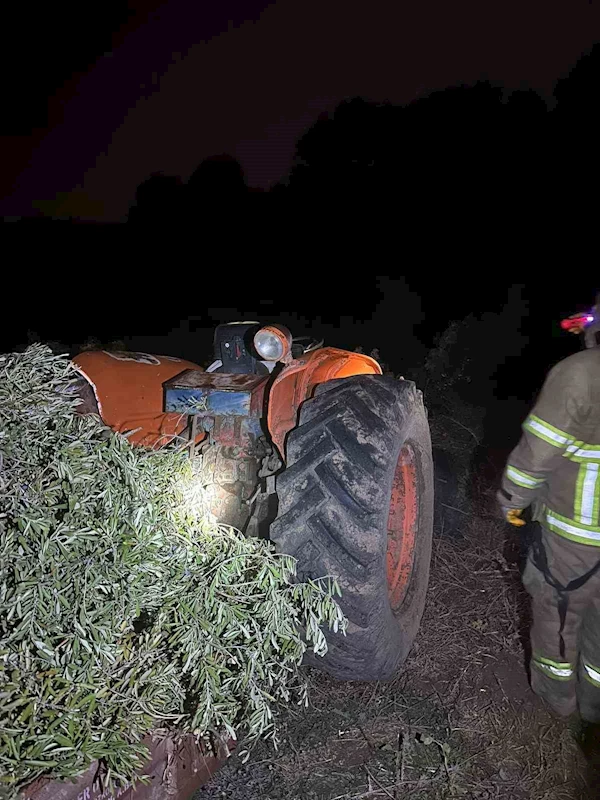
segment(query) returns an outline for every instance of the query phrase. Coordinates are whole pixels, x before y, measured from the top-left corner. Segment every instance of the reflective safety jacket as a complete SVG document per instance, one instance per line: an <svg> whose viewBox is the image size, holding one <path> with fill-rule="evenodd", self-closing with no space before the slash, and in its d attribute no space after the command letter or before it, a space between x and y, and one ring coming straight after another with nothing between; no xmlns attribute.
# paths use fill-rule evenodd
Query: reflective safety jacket
<svg viewBox="0 0 600 800"><path fill-rule="evenodd" d="M511 454L504 474L499 498L502 505L509 508L525 508L533 503L535 508L535 518L557 534L571 540L600 547L600 347L595 347L570 356L555 366L548 375L534 409L523 424L523 437Z"/></svg>

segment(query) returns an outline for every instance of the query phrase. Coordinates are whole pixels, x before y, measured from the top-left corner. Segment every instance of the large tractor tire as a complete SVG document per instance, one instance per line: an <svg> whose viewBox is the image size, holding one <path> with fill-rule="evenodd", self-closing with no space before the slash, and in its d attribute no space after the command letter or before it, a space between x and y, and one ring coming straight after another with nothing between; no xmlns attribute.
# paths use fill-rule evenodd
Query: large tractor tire
<svg viewBox="0 0 600 800"><path fill-rule="evenodd" d="M342 591L340 604L349 622L346 636L327 632L328 652L324 659L312 657L306 662L318 666L337 678L355 680L379 680L391 677L407 656L417 632L424 607L429 574L433 520L433 474L430 435L422 396L411 382L376 376L358 376L325 383L301 407L298 426L289 433L286 444L286 468L277 479L278 515L271 527L271 537L279 550L297 558L300 579L335 576Z"/></svg>

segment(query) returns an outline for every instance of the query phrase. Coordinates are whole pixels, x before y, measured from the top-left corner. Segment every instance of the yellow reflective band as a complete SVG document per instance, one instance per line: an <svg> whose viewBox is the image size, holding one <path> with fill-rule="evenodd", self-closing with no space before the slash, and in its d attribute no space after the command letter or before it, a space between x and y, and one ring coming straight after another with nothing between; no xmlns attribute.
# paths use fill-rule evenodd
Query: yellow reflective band
<svg viewBox="0 0 600 800"><path fill-rule="evenodd" d="M506 469L506 476L514 483L524 488L536 488L542 485L546 480L542 478L537 478L511 465L508 465Z"/></svg>
<svg viewBox="0 0 600 800"><path fill-rule="evenodd" d="M532 413L526 420L523 426L525 430L530 432L550 444L556 447L563 448L573 444L575 440L567 433L546 422Z"/></svg>
<svg viewBox="0 0 600 800"><path fill-rule="evenodd" d="M537 662L555 667L559 669L570 669L574 666L569 662L558 662L540 655L538 652L533 652L533 659Z"/></svg>
<svg viewBox="0 0 600 800"><path fill-rule="evenodd" d="M584 525L593 526L600 523L600 464L592 463L585 463L580 466L576 485L575 502L575 517L576 521Z"/></svg>
<svg viewBox="0 0 600 800"><path fill-rule="evenodd" d="M532 661L537 668L553 680L564 681L570 680L574 674L573 666L568 662L557 662L542 656L537 653L533 653Z"/></svg>
<svg viewBox="0 0 600 800"><path fill-rule="evenodd" d="M558 668L548 664L542 663L536 660L534 662L536 667L555 680L568 680L572 678L574 673L573 668Z"/></svg>
<svg viewBox="0 0 600 800"><path fill-rule="evenodd" d="M586 676L593 684L600 687L600 671L599 671L584 661L583 664L585 670Z"/></svg>
<svg viewBox="0 0 600 800"><path fill-rule="evenodd" d="M576 521L560 515L548 508L545 508L544 514L546 526L558 534L573 541L600 546L600 527L590 526L584 526Z"/></svg>
<svg viewBox="0 0 600 800"><path fill-rule="evenodd" d="M581 462L595 462L600 464L600 445L586 443L582 441L574 441L566 447L566 450L564 456L574 461Z"/></svg>

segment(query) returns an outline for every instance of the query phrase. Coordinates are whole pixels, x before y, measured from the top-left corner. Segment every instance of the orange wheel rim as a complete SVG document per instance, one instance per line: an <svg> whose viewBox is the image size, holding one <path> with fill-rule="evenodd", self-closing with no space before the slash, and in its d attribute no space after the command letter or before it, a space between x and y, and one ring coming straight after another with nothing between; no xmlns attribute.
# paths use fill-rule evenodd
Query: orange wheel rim
<svg viewBox="0 0 600 800"><path fill-rule="evenodd" d="M387 579L390 602L393 610L398 610L406 595L412 572L414 561L418 515L416 466L414 451L410 445L405 445L400 453L393 480L387 529Z"/></svg>

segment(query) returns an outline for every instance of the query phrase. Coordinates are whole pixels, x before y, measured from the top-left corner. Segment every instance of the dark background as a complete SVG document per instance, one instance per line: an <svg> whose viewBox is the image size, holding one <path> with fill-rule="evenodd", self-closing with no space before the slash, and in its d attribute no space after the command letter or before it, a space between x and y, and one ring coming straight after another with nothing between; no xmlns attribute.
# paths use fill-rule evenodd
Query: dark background
<svg viewBox="0 0 600 800"><path fill-rule="evenodd" d="M14 2L5 13L6 45L3 49L2 179L4 224L1 342L4 351L41 339L74 353L90 339L206 362L215 324L241 318L284 322L297 335L312 335L340 348L377 348L392 372L417 377L432 347L451 321L467 319L450 357L467 369L459 388L466 402L485 408L499 439L515 430L551 364L579 348L578 340L560 332L558 320L591 304L599 285L594 239L597 221L600 61L598 4L575 1L562 10L543 4L432 3L405 7L337 5L260 4L206 8L176 0L122 0L91 7L68 2L35 8Z"/></svg>
<svg viewBox="0 0 600 800"><path fill-rule="evenodd" d="M538 152L533 169L554 169L559 160L570 174L590 166L581 162L583 143L592 139L597 89L588 68L580 69L570 99L557 98L557 81L571 78L575 66L600 35L598 3L574 0L566 7L537 0L526 4L496 0L484 5L468 0L405 4L377 0L370 5L337 1L324 5L319 2L195 4L179 0L120 0L87 7L69 0L56 6L11 3L3 12L1 165L4 215L15 217L36 213L107 221L124 219L138 184L156 172L180 176L185 183L203 159L225 151L241 163L248 185L262 189L274 186L292 167L295 143L322 113L330 116L345 98L360 97L400 107L446 88L490 80L507 103L514 91L533 90L539 102L512 102L510 134L497 142L510 147L519 140L526 150L536 123L546 109L560 108L562 132ZM472 124L459 136L460 123L448 118L448 100L439 97L410 115L407 136L402 115L388 114L387 152L405 164L453 154L457 139L471 149L499 150L489 139L496 125L486 111L491 99L481 92L476 97L452 99L453 117L465 119L480 108L489 119L483 126ZM304 163L310 141L297 156Z"/></svg>
<svg viewBox="0 0 600 800"><path fill-rule="evenodd" d="M521 283L496 280L480 293L464 290L465 279L458 268L435 279L425 269L413 276L359 276L345 284L313 275L311 284L285 292L269 278L270 268L265 268L265 282L214 281L203 284L208 296L203 298L193 290L194 283L180 283L177 292L170 291L166 275L156 277L156 291L143 273L137 273L137 280L121 279L117 270L103 283L64 287L46 284L46 291L29 291L28 308L2 327L3 351L38 340L49 341L74 354L92 338L105 346L118 341L130 349L183 357L202 364L210 360L214 325L238 319L282 322L295 334L325 339L326 344L351 350L359 346L368 353L375 347L391 372L417 378L428 354L452 320L467 320L450 354L449 372L465 364L465 378L456 386L464 400L498 414L511 425L518 425L518 415L525 413L550 366L581 347L580 338L561 332L558 322L563 317L592 305L595 289L591 281L575 278L556 293L554 283L543 278Z"/></svg>

